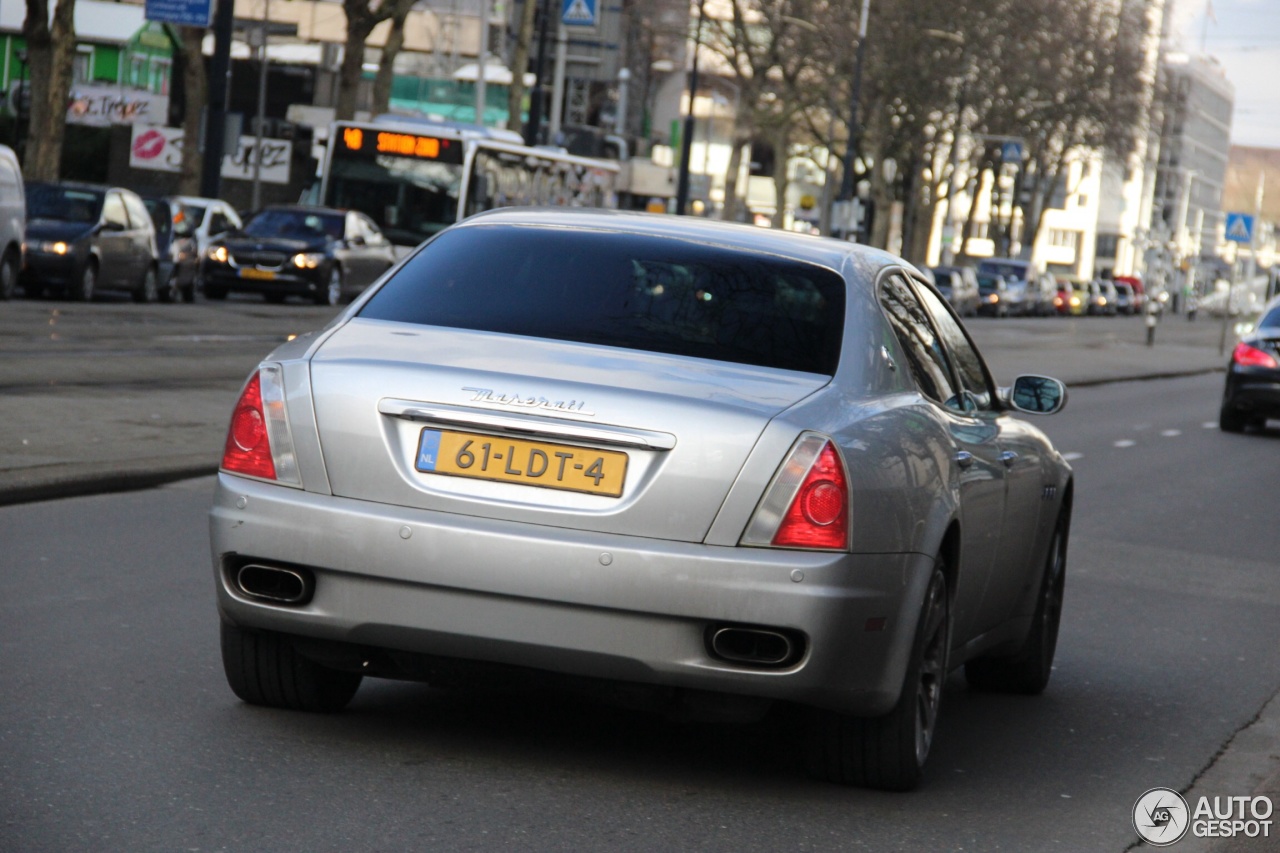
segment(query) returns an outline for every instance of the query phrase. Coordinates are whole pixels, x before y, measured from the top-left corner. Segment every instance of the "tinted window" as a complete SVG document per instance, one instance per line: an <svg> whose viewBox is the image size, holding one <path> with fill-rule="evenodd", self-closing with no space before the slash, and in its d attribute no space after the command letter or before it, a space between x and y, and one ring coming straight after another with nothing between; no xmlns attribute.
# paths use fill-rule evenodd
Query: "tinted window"
<svg viewBox="0 0 1280 853"><path fill-rule="evenodd" d="M1258 324L1259 328L1280 328L1280 305L1278 305L1267 312Z"/></svg>
<svg viewBox="0 0 1280 853"><path fill-rule="evenodd" d="M257 237L280 237L296 239L313 239L325 236L335 239L342 239L344 232L344 213L320 213L312 211L273 209L268 209L253 217L244 229L246 234Z"/></svg>
<svg viewBox="0 0 1280 853"><path fill-rule="evenodd" d="M95 224L99 219L103 203L104 195L101 191L85 190L50 184L32 184L27 186L27 214L29 219L45 219Z"/></svg>
<svg viewBox="0 0 1280 853"><path fill-rule="evenodd" d="M937 402L942 403L958 397L952 381L943 347L928 319L927 314L903 278L894 274L886 278L880 287L880 300L886 315L904 352L911 373L922 394Z"/></svg>
<svg viewBox="0 0 1280 853"><path fill-rule="evenodd" d="M968 396L967 404L959 401L947 400L948 407L968 410L973 408L986 409L990 407L992 399L991 388L981 359L961 325L937 296L924 287L917 287L920 298L933 320L934 325L945 344L951 361Z"/></svg>
<svg viewBox="0 0 1280 853"><path fill-rule="evenodd" d="M979 272L1002 276L1009 280L1024 280L1028 278L1028 267L1025 263L993 261L982 261L979 265Z"/></svg>
<svg viewBox="0 0 1280 853"><path fill-rule="evenodd" d="M172 219L168 202L158 199L147 198L143 201L159 237L163 238L168 236Z"/></svg>
<svg viewBox="0 0 1280 853"><path fill-rule="evenodd" d="M845 305L843 278L828 269L765 255L649 236L528 226L480 225L445 232L419 252L361 310L362 317L615 346L832 375L838 363Z"/></svg>

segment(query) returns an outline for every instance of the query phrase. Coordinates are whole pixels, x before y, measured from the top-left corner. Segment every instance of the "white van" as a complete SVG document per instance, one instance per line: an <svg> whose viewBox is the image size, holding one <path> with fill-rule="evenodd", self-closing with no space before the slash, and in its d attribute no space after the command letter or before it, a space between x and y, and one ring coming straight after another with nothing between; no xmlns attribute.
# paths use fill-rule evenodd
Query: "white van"
<svg viewBox="0 0 1280 853"><path fill-rule="evenodd" d="M24 187L19 162L13 150L7 146L0 144L0 300L7 300L13 297L23 263L24 237L26 216Z"/></svg>

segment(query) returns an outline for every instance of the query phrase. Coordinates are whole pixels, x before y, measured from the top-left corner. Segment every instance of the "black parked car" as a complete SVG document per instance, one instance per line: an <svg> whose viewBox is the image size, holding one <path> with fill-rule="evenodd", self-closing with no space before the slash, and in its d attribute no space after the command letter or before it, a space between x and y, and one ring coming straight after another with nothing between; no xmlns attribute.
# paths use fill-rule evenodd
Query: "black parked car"
<svg viewBox="0 0 1280 853"><path fill-rule="evenodd" d="M223 299L229 291L261 293L268 302L280 302L291 294L312 299L316 304L333 305L353 298L396 262L392 245L368 216L352 211L307 206L280 206L263 209L238 230L211 245L201 263L206 298Z"/></svg>
<svg viewBox="0 0 1280 853"><path fill-rule="evenodd" d="M1239 342L1235 348L1228 368L1219 424L1221 429L1228 432L1241 432L1248 426L1263 426L1267 418L1280 418L1280 298L1275 298L1267 305L1256 328Z"/></svg>
<svg viewBox="0 0 1280 853"><path fill-rule="evenodd" d="M158 260L159 298L165 302L194 302L196 283L199 271L199 252L191 221L184 206L177 197L145 197L143 202L152 218L156 233Z"/></svg>
<svg viewBox="0 0 1280 853"><path fill-rule="evenodd" d="M21 280L28 296L47 291L62 293L80 301L90 301L98 290L127 290L137 302L155 301L158 296L158 274L155 230L150 216L141 199L130 190L93 184L28 182L26 186L27 221L26 230L26 266Z"/></svg>

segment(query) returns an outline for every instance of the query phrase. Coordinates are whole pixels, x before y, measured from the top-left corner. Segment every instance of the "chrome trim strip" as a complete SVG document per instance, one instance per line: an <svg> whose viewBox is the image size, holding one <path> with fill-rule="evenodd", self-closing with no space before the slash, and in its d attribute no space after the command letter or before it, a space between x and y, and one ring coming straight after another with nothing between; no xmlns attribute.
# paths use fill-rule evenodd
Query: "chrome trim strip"
<svg viewBox="0 0 1280 853"><path fill-rule="evenodd" d="M476 427L504 433L531 435L653 450L672 450L676 445L676 437L668 433L613 426L574 423L542 417L480 412L473 409L385 398L378 402L378 410L381 414L408 420L464 427Z"/></svg>

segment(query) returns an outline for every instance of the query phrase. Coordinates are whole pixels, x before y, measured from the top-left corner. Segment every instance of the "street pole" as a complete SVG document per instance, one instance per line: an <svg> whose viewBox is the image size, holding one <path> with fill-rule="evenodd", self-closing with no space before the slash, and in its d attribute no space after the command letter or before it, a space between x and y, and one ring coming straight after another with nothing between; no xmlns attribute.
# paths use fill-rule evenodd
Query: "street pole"
<svg viewBox="0 0 1280 853"><path fill-rule="evenodd" d="M485 126L484 116L486 105L486 74L490 34L489 15L489 0L481 0L480 25L480 37L477 60L478 68L477 77L475 85L475 123L480 126Z"/></svg>
<svg viewBox="0 0 1280 853"><path fill-rule="evenodd" d="M204 136L204 152L201 183L201 195L208 198L218 198L220 193L221 171L225 147L225 138L227 95L230 78L230 54L234 15L234 0L218 0L213 24L214 47L210 68L210 84Z"/></svg>
<svg viewBox="0 0 1280 853"><path fill-rule="evenodd" d="M556 39L556 53L553 74L553 81L551 105L548 133L548 144L556 144L560 135L563 116L563 106L565 94L567 59L567 31L565 26L562 22L558 27Z"/></svg>
<svg viewBox="0 0 1280 853"><path fill-rule="evenodd" d="M859 106L866 47L866 40L870 0L862 0L859 23L858 45L856 55L854 76L852 82L848 138L844 155L842 183L838 200L851 203L854 197L854 176L853 169L856 150L860 133L859 124ZM842 236L848 239L849 235L845 232ZM854 227L850 221L849 226Z"/></svg>
<svg viewBox="0 0 1280 853"><path fill-rule="evenodd" d="M264 19L256 34L259 63L258 98L257 106L255 148L253 162L252 200L251 204L253 211L261 208L261 175L268 69L268 56L267 52L269 17L269 0L264 3Z"/></svg>
<svg viewBox="0 0 1280 853"><path fill-rule="evenodd" d="M538 55L535 67L535 83L530 95L531 99L528 122L525 128L524 137L525 144L531 146L537 145L542 117L543 85L547 44L548 26L551 10L549 3L544 1L541 5L541 20L539 30ZM514 73L522 73L519 68Z"/></svg>
<svg viewBox="0 0 1280 853"><path fill-rule="evenodd" d="M700 49L705 0L699 0L698 12L689 86L688 105L681 142L681 155L678 174L676 204L676 215L685 215L688 200L690 177L689 171L694 130L694 108L698 84L698 57Z"/></svg>

